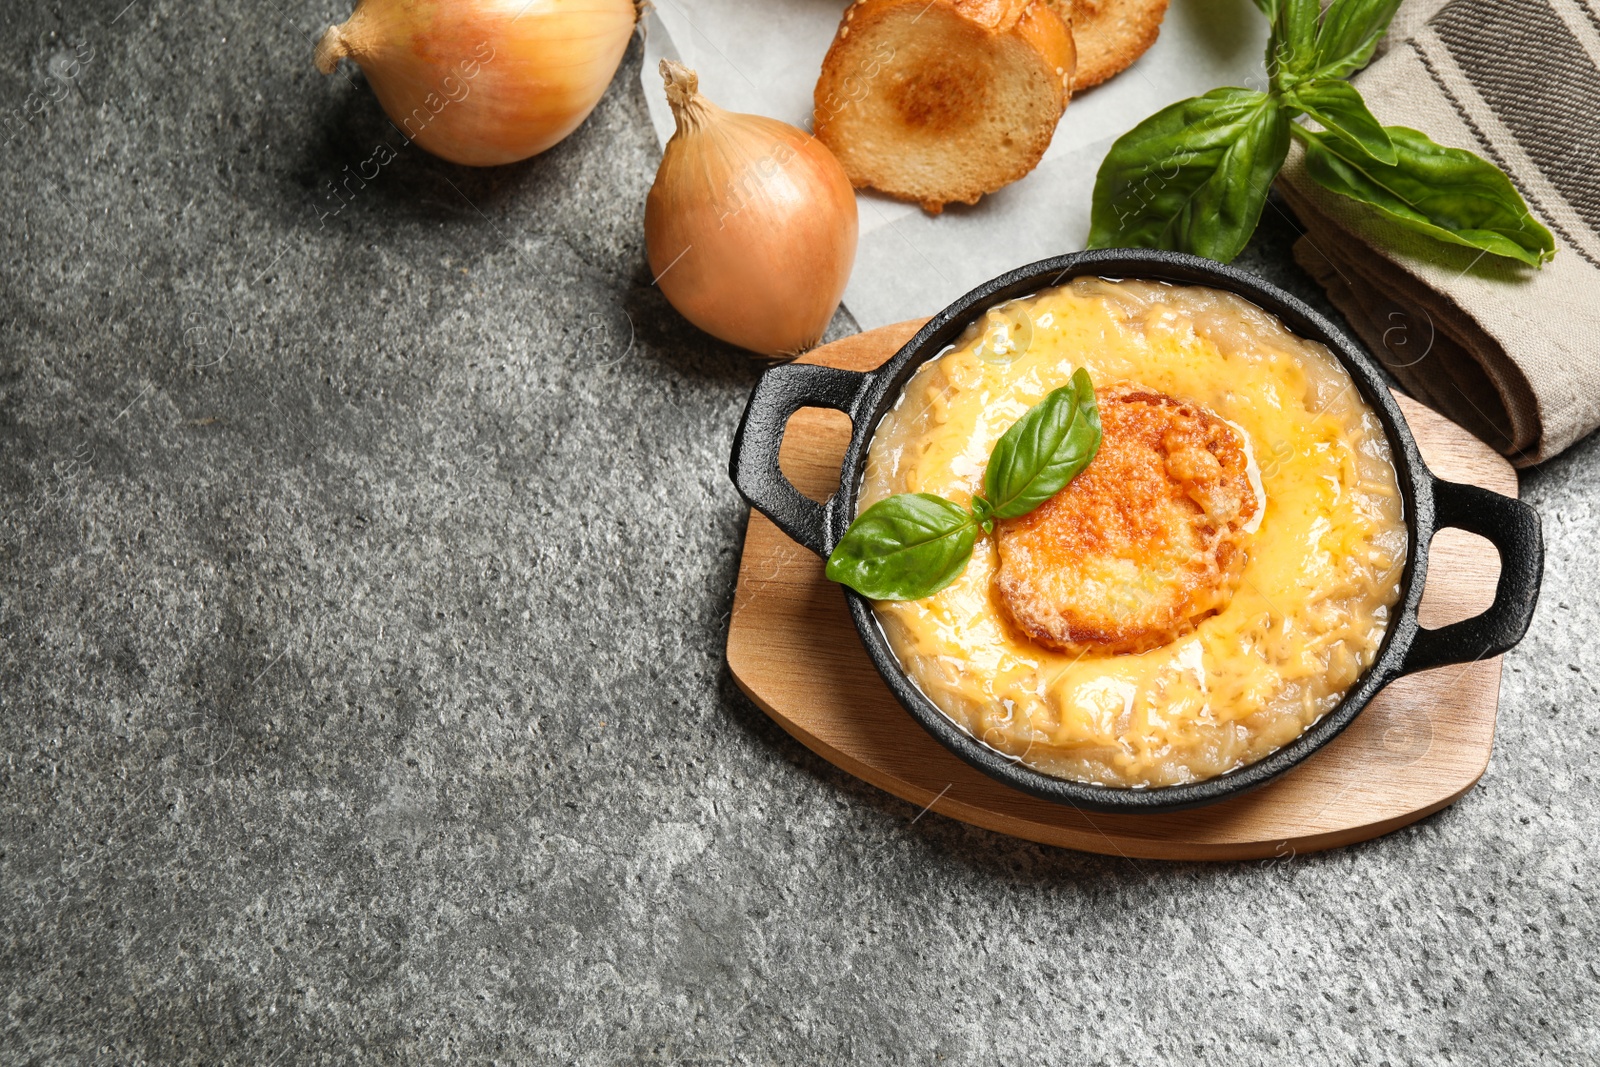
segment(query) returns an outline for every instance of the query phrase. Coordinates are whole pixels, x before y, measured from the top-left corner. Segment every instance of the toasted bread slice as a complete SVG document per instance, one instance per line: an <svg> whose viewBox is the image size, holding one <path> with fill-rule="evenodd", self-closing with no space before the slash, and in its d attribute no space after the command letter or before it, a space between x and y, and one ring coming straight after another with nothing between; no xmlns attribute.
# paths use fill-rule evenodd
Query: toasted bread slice
<svg viewBox="0 0 1600 1067"><path fill-rule="evenodd" d="M1081 91L1099 84L1133 64L1156 40L1168 5L1168 0L1048 0L1062 18L1069 18L1077 53L1077 67L1072 86L1073 91Z"/></svg>
<svg viewBox="0 0 1600 1067"><path fill-rule="evenodd" d="M815 135L833 151L854 184L915 202L935 215L949 202L971 203L1032 171L1046 150L1067 102L1075 59L1070 29L1043 0L858 0L847 10L825 59L815 93Z"/></svg>
<svg viewBox="0 0 1600 1067"><path fill-rule="evenodd" d="M1096 457L1067 487L1026 516L997 524L996 532L1000 561L997 589L1015 623L1037 642L1065 652L1138 652L1169 643L1227 605L1241 579L1251 521L1265 502L1258 501L1243 440L1235 429L1197 404L1126 383L1103 391L1099 403L1104 438Z"/></svg>

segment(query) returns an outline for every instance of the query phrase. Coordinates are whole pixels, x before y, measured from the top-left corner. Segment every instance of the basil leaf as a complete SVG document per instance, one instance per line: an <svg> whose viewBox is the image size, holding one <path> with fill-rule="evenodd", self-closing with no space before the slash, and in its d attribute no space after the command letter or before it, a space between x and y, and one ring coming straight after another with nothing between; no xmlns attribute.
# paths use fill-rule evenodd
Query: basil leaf
<svg viewBox="0 0 1600 1067"><path fill-rule="evenodd" d="M1554 239L1548 229L1532 217L1517 190L1500 170L1469 151L1441 146L1416 130L1396 126L1385 128L1398 154L1395 165L1383 165L1334 132L1320 134L1296 127L1306 148L1307 173L1324 188L1371 206L1387 218L1412 231L1537 266L1555 255Z"/></svg>
<svg viewBox="0 0 1600 1067"><path fill-rule="evenodd" d="M1266 94L1239 88L1221 88L1167 107L1116 140L1097 175L1088 241L1090 248L1119 246L1150 247L1185 251L1227 262L1243 249L1259 220L1272 181L1288 152L1290 119L1277 101Z"/></svg>
<svg viewBox="0 0 1600 1067"><path fill-rule="evenodd" d="M1316 64L1316 40L1318 32L1318 17L1321 12L1320 0L1276 0L1275 11L1268 13L1273 25L1267 56L1268 70L1276 83L1283 72L1294 76L1308 74Z"/></svg>
<svg viewBox="0 0 1600 1067"><path fill-rule="evenodd" d="M1388 134L1368 108L1357 90L1347 82L1339 79L1318 79L1295 86L1286 96L1286 103L1303 111L1323 125L1380 162L1391 165L1397 163L1397 152Z"/></svg>
<svg viewBox="0 0 1600 1067"><path fill-rule="evenodd" d="M1315 64L1317 76L1325 78L1343 77L1367 65L1377 44L1387 30L1402 0L1333 0L1325 14L1315 42Z"/></svg>
<svg viewBox="0 0 1600 1067"><path fill-rule="evenodd" d="M928 596L950 584L965 570L979 529L972 514L955 504L933 494L897 494L875 503L853 521L826 563L825 576L875 600L909 600Z"/></svg>
<svg viewBox="0 0 1600 1067"><path fill-rule="evenodd" d="M985 473L984 492L994 518L1007 519L1024 516L1061 490L1093 459L1101 442L1102 435L1096 399L1088 373L1081 368L1075 372L1069 385L1056 389L1014 423L993 447Z"/></svg>

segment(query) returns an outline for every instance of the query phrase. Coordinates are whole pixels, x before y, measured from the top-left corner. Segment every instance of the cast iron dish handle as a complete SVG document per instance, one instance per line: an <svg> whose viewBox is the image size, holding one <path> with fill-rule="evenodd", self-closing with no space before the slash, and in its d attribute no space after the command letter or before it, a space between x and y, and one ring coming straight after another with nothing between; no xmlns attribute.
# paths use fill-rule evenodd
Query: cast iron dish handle
<svg viewBox="0 0 1600 1067"><path fill-rule="evenodd" d="M801 407L820 406L838 410L854 418L854 408L870 378L868 374L811 364L786 364L766 371L755 387L735 437L730 474L739 492L750 504L774 522L789 537L820 556L826 557L827 508L800 493L783 474L778 460L789 417Z"/></svg>
<svg viewBox="0 0 1600 1067"><path fill-rule="evenodd" d="M1472 662L1504 653L1518 643L1530 627L1540 589L1544 553L1540 521L1535 510L1520 501L1474 485L1437 480L1433 483L1437 528L1454 527L1486 537L1500 553L1501 569L1493 605L1477 616L1433 630L1419 628L1398 673L1405 674L1449 664Z"/></svg>

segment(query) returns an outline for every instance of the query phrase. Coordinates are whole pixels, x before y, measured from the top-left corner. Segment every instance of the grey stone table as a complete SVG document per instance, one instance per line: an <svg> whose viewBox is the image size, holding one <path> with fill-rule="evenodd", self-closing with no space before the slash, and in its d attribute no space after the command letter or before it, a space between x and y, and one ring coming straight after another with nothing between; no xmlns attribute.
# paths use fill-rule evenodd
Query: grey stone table
<svg viewBox="0 0 1600 1067"><path fill-rule="evenodd" d="M1036 847L918 812L822 763L773 726L731 686L722 652L746 511L724 476L728 443L757 366L685 325L649 284L640 229L656 154L638 81L638 44L592 119L566 143L529 164L476 173L406 150L345 200L330 191L395 137L359 77L324 79L310 67L311 34L348 10L343 0L202 5L174 0L13 0L0 11L0 191L0 1063L551 1063L1596 1062L1597 831L1596 440L1523 477L1550 540L1546 593L1530 638L1507 659L1498 749L1482 784L1453 808L1378 842L1274 864L1188 865L1122 861ZM1288 258L1291 225L1274 215L1244 263L1316 298Z"/></svg>

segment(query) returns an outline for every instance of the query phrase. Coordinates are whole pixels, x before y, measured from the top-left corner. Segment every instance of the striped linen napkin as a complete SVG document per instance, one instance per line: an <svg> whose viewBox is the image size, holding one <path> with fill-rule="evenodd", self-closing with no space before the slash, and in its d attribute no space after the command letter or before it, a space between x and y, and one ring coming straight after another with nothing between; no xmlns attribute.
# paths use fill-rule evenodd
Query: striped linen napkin
<svg viewBox="0 0 1600 1067"><path fill-rule="evenodd" d="M1283 172L1280 187L1307 230L1294 249L1297 260L1319 281L1375 355L1420 399L1470 429L1522 467L1552 457L1600 425L1600 0L1415 0L1401 8L1382 56L1353 80L1380 122L1420 129L1439 143L1472 149L1507 171L1532 211L1556 235L1557 257L1539 270L1410 234L1352 202L1322 189L1307 176L1297 149Z"/></svg>

